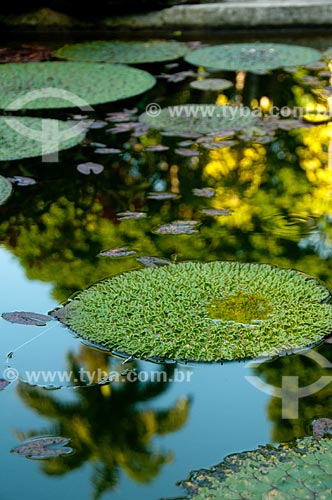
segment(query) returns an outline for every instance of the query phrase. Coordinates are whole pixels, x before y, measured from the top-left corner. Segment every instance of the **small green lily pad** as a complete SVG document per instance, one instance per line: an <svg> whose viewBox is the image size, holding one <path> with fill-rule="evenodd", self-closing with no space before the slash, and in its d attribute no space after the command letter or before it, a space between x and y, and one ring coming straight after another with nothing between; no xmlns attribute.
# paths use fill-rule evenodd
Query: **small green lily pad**
<svg viewBox="0 0 332 500"><path fill-rule="evenodd" d="M99 41L80 43L71 45L67 45L59 49L55 52L55 56L59 58L74 61L98 62L132 64L149 63L173 60L183 56L188 52L188 48L185 43L173 41L150 40L152 41Z"/></svg>
<svg viewBox="0 0 332 500"><path fill-rule="evenodd" d="M308 47L293 45L273 43L240 43L238 44L228 44L205 47L191 52L185 57L186 61L197 66L202 66L217 69L231 71L250 71L274 69L285 66L297 66L309 64L320 59L322 54L318 51Z"/></svg>
<svg viewBox="0 0 332 500"><path fill-rule="evenodd" d="M75 131L72 124L60 120L25 117L16 117L4 116L0 118L0 161L14 160L39 156L43 154L51 154L74 146L83 140L85 135L83 129ZM59 141L54 141L54 131L59 132Z"/></svg>
<svg viewBox="0 0 332 500"><path fill-rule="evenodd" d="M320 341L332 330L332 306L325 302L330 296L329 291L316 280L293 270L283 270L268 265L218 261L207 263L184 263L128 272L95 284L88 289L76 295L74 299L52 314L84 338L108 348L144 359L154 357L180 360L215 361L225 359L253 358L258 356L277 355L288 350L307 346Z"/></svg>
<svg viewBox="0 0 332 500"><path fill-rule="evenodd" d="M0 205L4 204L9 197L12 191L12 185L10 181L6 178L0 175ZM1 148L0 150L0 155L1 153Z"/></svg>
<svg viewBox="0 0 332 500"><path fill-rule="evenodd" d="M259 499L288 500L311 499L315 498L326 499L332 498L332 474L330 464L330 459L332 451L332 440L327 438L318 440L307 437L290 443L282 444L277 447L271 446L261 446L255 450L227 456L221 463L208 470L202 469L191 473L189 479L178 483L188 491L190 500L222 500Z"/></svg>
<svg viewBox="0 0 332 500"><path fill-rule="evenodd" d="M207 79L197 80L191 82L190 85L192 88L204 91L219 91L224 90L233 86L233 82L223 79L216 79L211 78Z"/></svg>
<svg viewBox="0 0 332 500"><path fill-rule="evenodd" d="M120 100L140 94L154 86L156 81L153 76L142 70L122 65L117 65L77 62L39 62L26 64L6 64L0 66L0 108L13 110L24 109L43 109L77 107L81 107ZM27 103L24 99L28 99Z"/></svg>
<svg viewBox="0 0 332 500"><path fill-rule="evenodd" d="M249 109L244 107L190 104L186 105L168 107L161 110L156 114L143 113L138 119L153 129L162 130L171 130L175 132L197 132L204 134L226 130L231 128L240 130L252 125L256 122L257 118Z"/></svg>

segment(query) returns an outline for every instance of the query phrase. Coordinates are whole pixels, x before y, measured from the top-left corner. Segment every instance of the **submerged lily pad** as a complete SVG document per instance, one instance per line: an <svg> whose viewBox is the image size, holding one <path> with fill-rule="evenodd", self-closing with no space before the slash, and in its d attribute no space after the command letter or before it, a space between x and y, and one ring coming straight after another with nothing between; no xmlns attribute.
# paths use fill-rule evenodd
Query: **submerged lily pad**
<svg viewBox="0 0 332 500"><path fill-rule="evenodd" d="M244 264L233 262L212 262L208 263L184 263L129 272L102 281L75 296L65 307L54 312L55 316L84 338L111 349L146 359L152 357L206 361L229 359L252 358L263 355L276 355L287 350L307 346L319 341L332 330L332 306L322 301L330 297L328 290L314 279L293 270L285 270L262 264ZM210 310L217 300L220 314L210 314ZM226 318L222 301L230 301ZM234 299L241 295L240 302Z"/></svg>
<svg viewBox="0 0 332 500"><path fill-rule="evenodd" d="M224 90L233 86L233 82L229 81L229 80L213 78L209 78L207 79L191 81L190 85L192 88L204 91L219 91Z"/></svg>
<svg viewBox="0 0 332 500"><path fill-rule="evenodd" d="M156 81L154 77L145 71L122 65L70 62L39 62L41 63L18 64L8 64L0 66L0 87L2 91L0 97L0 108L13 110L24 109L41 109L79 107L120 100L140 94L154 86ZM25 103L24 98L30 99ZM38 91L32 95L31 91Z"/></svg>
<svg viewBox="0 0 332 500"><path fill-rule="evenodd" d="M12 191L12 185L10 181L6 178L0 175L0 205L4 204L10 195ZM0 150L0 156L1 154L1 148Z"/></svg>
<svg viewBox="0 0 332 500"><path fill-rule="evenodd" d="M190 134L197 132L201 134L205 134L213 132L227 130L231 128L240 130L253 124L257 119L255 115L247 108L243 107L191 104L168 107L161 110L159 114L153 115L144 112L138 119L153 129L167 129L173 132L182 132L191 131Z"/></svg>
<svg viewBox="0 0 332 500"><path fill-rule="evenodd" d="M186 61L197 66L202 66L214 69L233 71L250 71L274 69L284 66L297 66L304 65L321 59L321 53L314 49L308 47L293 45L273 43L237 43L235 44L225 44L202 48L191 52L185 57Z"/></svg>
<svg viewBox="0 0 332 500"><path fill-rule="evenodd" d="M64 46L56 51L55 55L60 58L75 61L99 62L133 64L166 61L176 59L183 56L188 52L188 46L184 43L173 41L167 41L154 40L150 41L100 41L88 42Z"/></svg>
<svg viewBox="0 0 332 500"><path fill-rule="evenodd" d="M331 466L332 440L327 438L318 440L307 437L303 439L299 439L292 443L282 444L277 447L271 446L262 446L255 450L227 456L221 463L208 470L202 470L191 472L189 480L179 482L189 492L191 500L220 500L261 499L286 500L312 499L316 498L327 499L332 497L332 479Z"/></svg>
<svg viewBox="0 0 332 500"><path fill-rule="evenodd" d="M32 459L40 459L53 458L58 457L62 455L67 455L72 453L73 449L69 447L64 446L69 443L70 439L62 437L50 436L40 437L26 440L19 445L12 449L11 452L17 455Z"/></svg>
<svg viewBox="0 0 332 500"><path fill-rule="evenodd" d="M46 119L26 117L8 117L0 117L0 161L13 160L38 156L45 154L51 154L74 146L84 139L84 128L80 133L79 129L74 130L72 125L63 121L52 119ZM59 131L59 141L54 141L54 130ZM42 130L44 134L42 137Z"/></svg>

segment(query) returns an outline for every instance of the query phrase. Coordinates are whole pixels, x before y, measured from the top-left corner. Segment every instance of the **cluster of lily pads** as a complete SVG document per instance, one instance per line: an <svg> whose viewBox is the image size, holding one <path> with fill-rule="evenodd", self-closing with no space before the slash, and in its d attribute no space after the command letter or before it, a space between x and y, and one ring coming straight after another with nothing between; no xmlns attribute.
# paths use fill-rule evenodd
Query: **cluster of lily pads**
<svg viewBox="0 0 332 500"><path fill-rule="evenodd" d="M185 60L191 64L208 66L215 69L252 71L287 66L308 64L321 58L321 53L311 48L281 44L232 44L207 47L191 51L186 43L154 40L141 42L100 41L83 43L66 46L55 51L54 56L67 61L36 62L27 64L11 63L0 66L0 83L3 91L0 98L0 107L5 110L14 111L18 109L48 109L73 107L78 103L68 97L68 93L77 96L89 106L101 103L117 101L143 93L155 85L156 79L147 71L127 66L127 64L138 64L171 60L185 56ZM234 127L245 128L253 120L252 116L245 117L238 110L225 108L221 113L214 112L204 116L200 113L193 117L193 104L182 116L170 115L170 109L163 110L158 117L142 114L141 121L154 128L178 130L191 129L209 132L227 129L231 120ZM1 143L5 145L0 149L0 160L9 160L41 155L42 146L40 142L28 138L17 129L28 127L41 131L45 122L39 119L19 118L11 128L6 118L1 118L0 125ZM211 79L199 79L190 84L197 89L221 90L233 84L225 80ZM77 134L69 139L58 140L57 150L68 148L82 141L82 135ZM64 95L51 93L44 93L45 89L61 89ZM68 124L58 122L59 128L65 130ZM45 152L52 153L55 145ZM68 137L67 133L60 137ZM27 93L31 98L26 99Z"/></svg>

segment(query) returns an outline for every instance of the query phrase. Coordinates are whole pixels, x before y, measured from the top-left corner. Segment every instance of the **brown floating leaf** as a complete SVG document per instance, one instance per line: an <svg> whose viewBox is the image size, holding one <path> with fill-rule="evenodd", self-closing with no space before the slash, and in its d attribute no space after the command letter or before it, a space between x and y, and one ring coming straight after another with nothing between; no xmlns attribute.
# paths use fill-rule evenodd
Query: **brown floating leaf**
<svg viewBox="0 0 332 500"><path fill-rule="evenodd" d="M160 200L174 199L179 198L179 195L174 193L166 192L151 192L147 194L147 199Z"/></svg>
<svg viewBox="0 0 332 500"><path fill-rule="evenodd" d="M174 150L175 153L179 155L188 157L193 156L199 156L199 151L193 149L183 148L178 148Z"/></svg>
<svg viewBox="0 0 332 500"><path fill-rule="evenodd" d="M168 265L172 263L169 260L157 257L147 256L143 256L136 259L139 262L147 266L148 267L157 268L159 264L160 265Z"/></svg>
<svg viewBox="0 0 332 500"><path fill-rule="evenodd" d="M161 234L175 235L186 234L194 234L199 232L195 227L198 223L198 221L188 220L184 221L178 220L180 221L174 221L168 224L164 224L155 229L154 233Z"/></svg>
<svg viewBox="0 0 332 500"><path fill-rule="evenodd" d="M16 312L5 313L1 314L2 318L9 322L19 324L39 326L45 326L47 321L48 323L52 319L48 316L36 313L30 312L14 311Z"/></svg>
<svg viewBox="0 0 332 500"><path fill-rule="evenodd" d="M159 144L157 145L146 146L145 151L150 151L154 152L170 150L168 146L161 145L163 144Z"/></svg>
<svg viewBox="0 0 332 500"><path fill-rule="evenodd" d="M35 61L33 62L45 61L51 59L52 49L41 46L23 45L22 47L17 49L1 48L0 51L0 63L9 63L28 62Z"/></svg>
<svg viewBox="0 0 332 500"><path fill-rule="evenodd" d="M91 162L86 162L88 163L84 163L77 165L77 170L81 173L85 175L88 175L92 173L96 175L100 174L104 169L103 165Z"/></svg>
<svg viewBox="0 0 332 500"><path fill-rule="evenodd" d="M201 212L206 215L213 216L227 216L231 215L232 211L231 209L202 209Z"/></svg>
<svg viewBox="0 0 332 500"><path fill-rule="evenodd" d="M312 425L313 427L313 437L318 440L322 439L326 433L332 433L332 419L326 418L320 418L318 419L313 421Z"/></svg>
<svg viewBox="0 0 332 500"><path fill-rule="evenodd" d="M119 258L120 257L126 257L138 253L134 250L130 250L128 246L126 246L122 247L116 248L101 252L99 255L105 257Z"/></svg>
<svg viewBox="0 0 332 500"><path fill-rule="evenodd" d="M117 219L119 220L138 219L142 219L147 217L147 213L145 212L126 211L125 212L121 212L117 213Z"/></svg>
<svg viewBox="0 0 332 500"><path fill-rule="evenodd" d="M116 148L98 147L94 152L98 154L112 154L121 153L121 150Z"/></svg>
<svg viewBox="0 0 332 500"><path fill-rule="evenodd" d="M20 176L15 176L11 178L8 178L9 181L19 186L25 186L32 185L36 184L36 180L32 178L28 177Z"/></svg>
<svg viewBox="0 0 332 500"><path fill-rule="evenodd" d="M62 437L50 436L46 436L44 437L39 437L31 439L24 441L19 445L12 449L11 452L17 455L32 459L42 459L58 457L62 455L67 455L73 452L73 449L69 447L64 446L69 443L70 439Z"/></svg>
<svg viewBox="0 0 332 500"><path fill-rule="evenodd" d="M7 380L3 379L0 379L0 391L2 391L9 385L10 385L11 382Z"/></svg>

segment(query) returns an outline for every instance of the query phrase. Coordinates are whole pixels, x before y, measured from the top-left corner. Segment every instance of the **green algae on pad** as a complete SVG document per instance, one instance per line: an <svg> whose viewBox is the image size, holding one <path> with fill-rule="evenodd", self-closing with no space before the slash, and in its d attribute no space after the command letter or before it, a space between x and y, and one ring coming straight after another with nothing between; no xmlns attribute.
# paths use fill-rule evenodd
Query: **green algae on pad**
<svg viewBox="0 0 332 500"><path fill-rule="evenodd" d="M142 114L138 119L153 129L164 129L171 130L175 132L187 132L185 131L198 132L204 134L232 129L243 129L255 123L257 117L246 107L188 104L187 105L175 106L164 108L158 113L154 114L147 112Z"/></svg>
<svg viewBox="0 0 332 500"><path fill-rule="evenodd" d="M12 191L12 185L10 181L6 178L0 175L0 205L4 204L10 195ZM1 153L1 148L0 150L0 155Z"/></svg>
<svg viewBox="0 0 332 500"><path fill-rule="evenodd" d="M71 45L67 45L57 50L55 54L58 58L74 61L117 63L130 64L149 63L165 61L176 59L185 55L189 49L185 43L173 41L150 40L152 41L99 41L80 43Z"/></svg>
<svg viewBox="0 0 332 500"><path fill-rule="evenodd" d="M235 262L216 262L206 263L184 263L129 272L98 282L76 296L62 308L51 313L84 338L108 348L146 359L152 357L180 360L215 361L225 359L229 360L279 354L288 350L307 346L319 341L332 330L332 306L325 302L330 296L327 289L314 279L293 270L285 270L262 264L243 264ZM264 311L258 311L257 300L254 304L254 314L243 323L243 318L234 317L215 319L210 316L210 310L215 301L234 299L238 294L247 299L247 314L249 307L248 302L252 296L264 301Z"/></svg>
<svg viewBox="0 0 332 500"><path fill-rule="evenodd" d="M185 57L186 61L197 66L202 66L214 69L233 71L246 71L267 70L279 68L285 66L296 66L305 65L318 60L321 58L321 53L314 49L306 47L293 45L272 43L245 43L243 44L226 44L202 48L191 52Z"/></svg>
<svg viewBox="0 0 332 500"><path fill-rule="evenodd" d="M84 139L85 134L77 129L74 131L72 124L59 120L12 116L4 116L0 118L0 161L14 160L55 153L61 150L67 149L74 146ZM59 141L54 141L54 131L59 132Z"/></svg>
<svg viewBox="0 0 332 500"><path fill-rule="evenodd" d="M19 63L5 64L0 66L0 108L9 110L26 109L42 109L80 107L115 101L131 97L144 92L154 86L156 81L153 76L142 70L122 65L118 65L77 62L32 62L27 64ZM36 91L41 90L40 95ZM24 102L24 98L29 101Z"/></svg>
<svg viewBox="0 0 332 500"><path fill-rule="evenodd" d="M190 479L179 484L188 490L191 500L238 500L242 499L271 500L328 499L332 498L332 475L331 468L332 440L327 438L318 440L307 437L290 444L282 444L277 447L269 446L260 447L255 450L228 456L219 464L208 470L201 470L191 473Z"/></svg>

